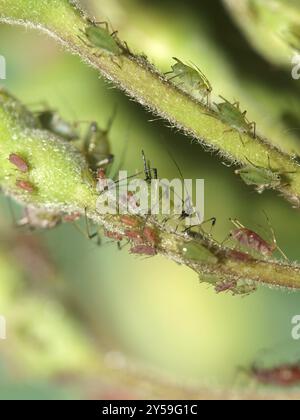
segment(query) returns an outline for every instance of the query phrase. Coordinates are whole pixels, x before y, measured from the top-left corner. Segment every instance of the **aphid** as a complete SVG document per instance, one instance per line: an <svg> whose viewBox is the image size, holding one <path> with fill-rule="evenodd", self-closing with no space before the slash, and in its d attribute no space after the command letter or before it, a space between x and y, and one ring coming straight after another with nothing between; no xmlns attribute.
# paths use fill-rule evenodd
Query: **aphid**
<svg viewBox="0 0 300 420"><path fill-rule="evenodd" d="M110 33L109 28L107 22L90 22L89 21L90 25L86 27L84 31L82 31L86 38L88 42L83 39L79 37L86 45L92 48L98 48L102 50L107 54L115 56L119 56L123 53L121 49L116 38L116 32ZM99 26L104 24L104 27Z"/></svg>
<svg viewBox="0 0 300 420"><path fill-rule="evenodd" d="M124 239L122 238L124 238L122 234L115 232L105 230L104 234L107 238L120 242Z"/></svg>
<svg viewBox="0 0 300 420"><path fill-rule="evenodd" d="M239 133L242 143L244 143L242 139L241 134L247 134L251 133L255 139L256 137L256 122L249 122L246 116L247 111L242 112L240 109L240 105L239 102L232 103L225 99L224 97L220 96L220 98L225 102L219 103L214 103L217 109L220 120L231 127L231 129L225 131L231 131L235 130Z"/></svg>
<svg viewBox="0 0 300 420"><path fill-rule="evenodd" d="M176 57L172 58L177 62L172 67L172 71L165 74L174 74L169 80L170 81L177 78L181 81L177 86L185 92L190 94L196 98L201 100L205 98L209 106L209 101L210 95L212 91L212 87L210 83L206 77L200 69L194 64L188 65L184 63Z"/></svg>
<svg viewBox="0 0 300 420"><path fill-rule="evenodd" d="M111 153L110 143L108 138L108 134L111 128L112 123L114 119L110 119L107 127L105 130L101 130L96 122L92 122L89 126L88 130L85 137L83 147L83 152L85 155L89 165L92 171L96 171L100 168L106 167L109 164L113 162L114 157Z"/></svg>
<svg viewBox="0 0 300 420"><path fill-rule="evenodd" d="M246 184L250 186L255 185L256 189L259 193L263 193L265 189L272 188L276 188L280 186L282 182L281 176L278 172L274 172L269 169L263 167L253 166L246 166L242 168L235 171L235 174L240 176Z"/></svg>
<svg viewBox="0 0 300 420"><path fill-rule="evenodd" d="M136 245L131 248L130 251L133 254L143 255L150 256L154 256L157 254L157 250L155 248L148 245L140 244L142 245Z"/></svg>
<svg viewBox="0 0 300 420"><path fill-rule="evenodd" d="M16 154L12 153L11 155L10 153L9 159L10 163L11 163L16 166L18 170L24 173L26 173L29 171L29 167L27 163L23 158Z"/></svg>
<svg viewBox="0 0 300 420"><path fill-rule="evenodd" d="M248 262L254 260L253 257L248 254L237 250L232 250L230 249L226 251L226 257L229 258L230 258L236 261L244 262Z"/></svg>
<svg viewBox="0 0 300 420"><path fill-rule="evenodd" d="M208 263L213 263L217 262L217 259L215 255L208 249L205 246L198 242L194 241L183 243L185 244L180 247L180 250L185 258L190 260L197 261L199 262L204 261Z"/></svg>
<svg viewBox="0 0 300 420"><path fill-rule="evenodd" d="M272 170L270 166L270 161L269 164L269 168L261 167L257 166L249 161L250 165L244 167L235 171L235 174L240 176L246 184L250 186L255 185L258 193L263 193L265 189L272 188L274 189L282 186L283 180L283 175L289 172L282 173Z"/></svg>
<svg viewBox="0 0 300 420"><path fill-rule="evenodd" d="M284 387L290 387L300 385L300 364L286 364L272 368L261 368L254 366L251 368L250 373L256 381L265 385L274 385Z"/></svg>
<svg viewBox="0 0 300 420"><path fill-rule="evenodd" d="M220 294L225 292L234 290L237 286L237 282L234 280L230 280L228 281L223 281L216 284L215 289L216 293Z"/></svg>
<svg viewBox="0 0 300 420"><path fill-rule="evenodd" d="M153 245L156 245L158 241L158 237L156 231L153 229L149 227L145 227L143 230L143 236L145 240L149 243Z"/></svg>
<svg viewBox="0 0 300 420"><path fill-rule="evenodd" d="M30 182L23 180L17 180L16 182L16 186L21 189L27 192L32 193L34 191L34 187Z"/></svg>
<svg viewBox="0 0 300 420"><path fill-rule="evenodd" d="M38 112L38 119L43 129L47 130L51 132L68 141L73 141L78 139L79 135L75 128L75 124L72 124L62 119L58 112L51 110L47 110Z"/></svg>
<svg viewBox="0 0 300 420"><path fill-rule="evenodd" d="M139 226L139 220L135 217L128 215L121 215L120 218L121 223L122 223L127 226L131 227L135 227Z"/></svg>
<svg viewBox="0 0 300 420"><path fill-rule="evenodd" d="M273 228L270 225L270 229L273 237L273 242L271 243L268 242L255 232L247 228L241 224L238 220L234 220L230 219L233 225L237 228L231 231L230 236L235 240L241 245L246 247L260 254L264 257L271 257L276 250L277 250L282 254L285 259L287 259L286 255L283 252L278 246Z"/></svg>

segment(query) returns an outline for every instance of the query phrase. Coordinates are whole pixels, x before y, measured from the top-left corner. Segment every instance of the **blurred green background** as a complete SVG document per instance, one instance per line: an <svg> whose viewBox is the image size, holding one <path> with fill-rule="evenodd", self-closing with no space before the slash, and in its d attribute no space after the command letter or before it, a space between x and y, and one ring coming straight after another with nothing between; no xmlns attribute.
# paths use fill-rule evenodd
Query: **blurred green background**
<svg viewBox="0 0 300 420"><path fill-rule="evenodd" d="M0 213L0 313L7 318L7 340L0 342L0 398L150 398L154 397L171 398L176 394L166 387L159 390L144 378L145 371L155 377L180 385L230 389L234 387L239 367L249 367L265 348L272 357L279 352L281 360L289 361L292 354L300 354L300 343L291 339L291 318L300 312L299 293L261 288L255 294L245 298L218 295L205 284L200 284L195 272L159 257L144 259L133 256L111 244L99 247L86 239L70 224L51 231L27 235L22 231L15 232L6 197L1 196ZM167 154L170 149L186 178L204 178L206 185L205 195L206 217L216 216L219 220L213 234L222 242L230 228L229 217L236 217L249 227L259 230L258 225L266 226L263 210L268 214L275 229L278 241L291 260L300 260L299 237L299 214L272 191L260 196L241 182L219 159L185 137L166 127L163 121L152 121L152 116L100 78L96 72L60 49L55 42L36 32L2 25L0 29L0 53L7 59L7 79L2 84L28 105L44 101L71 120L96 120L104 127L116 104L118 112L111 134L112 148L118 160L126 146L127 150L124 166L129 172L141 167L140 153L143 148L162 177L177 178L179 173ZM259 131L288 151L300 152L300 82L291 78L290 70L270 63L251 46L220 1L190 1L180 2L151 0L90 0L82 3L100 20L109 20L134 50L145 52L162 71L168 71L174 56L196 63L208 77L216 91L231 100L240 99L242 108L248 110L250 120L256 120Z"/></svg>

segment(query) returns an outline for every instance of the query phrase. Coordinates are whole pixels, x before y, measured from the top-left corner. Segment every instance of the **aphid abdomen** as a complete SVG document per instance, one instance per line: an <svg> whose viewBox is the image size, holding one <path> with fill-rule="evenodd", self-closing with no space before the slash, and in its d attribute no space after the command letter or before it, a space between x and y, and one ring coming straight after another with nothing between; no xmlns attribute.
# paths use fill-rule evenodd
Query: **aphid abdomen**
<svg viewBox="0 0 300 420"><path fill-rule="evenodd" d="M107 54L117 55L121 55L121 50L113 36L109 32L107 28L102 28L99 26L93 24L93 25L86 28L85 34L92 46L104 50Z"/></svg>
<svg viewBox="0 0 300 420"><path fill-rule="evenodd" d="M232 232L232 236L239 244L255 251L262 255L267 256L271 255L274 250L274 246L269 244L256 233L246 228L240 228Z"/></svg>
<svg viewBox="0 0 300 420"><path fill-rule="evenodd" d="M24 173L28 172L29 171L29 167L27 163L23 158L16 154L12 153L11 155L10 153L9 159L10 163L17 167L18 170Z"/></svg>

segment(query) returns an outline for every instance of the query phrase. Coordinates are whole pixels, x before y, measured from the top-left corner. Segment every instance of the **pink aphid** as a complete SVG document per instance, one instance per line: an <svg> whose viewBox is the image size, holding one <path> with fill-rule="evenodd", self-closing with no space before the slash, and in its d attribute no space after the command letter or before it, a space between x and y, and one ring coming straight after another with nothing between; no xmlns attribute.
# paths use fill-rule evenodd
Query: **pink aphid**
<svg viewBox="0 0 300 420"><path fill-rule="evenodd" d="M16 186L25 191L31 193L34 191L34 187L30 182L23 180L17 180L16 182Z"/></svg>
<svg viewBox="0 0 300 420"><path fill-rule="evenodd" d="M300 366L297 364L288 364L284 365L271 368L259 368L255 366L251 368L250 374L260 383L267 385L274 385L282 387L290 387L300 385Z"/></svg>
<svg viewBox="0 0 300 420"><path fill-rule="evenodd" d="M237 220L231 220L231 221L237 229L232 230L230 236L235 240L241 245L253 250L258 253L265 257L270 257L277 250L279 250L286 260L287 258L283 252L278 246L276 240L273 230L272 229L273 238L273 242L271 243L268 242L255 232L249 229L244 226Z"/></svg>
<svg viewBox="0 0 300 420"><path fill-rule="evenodd" d="M227 257L232 259L236 261L244 262L248 262L254 260L249 254L244 253L240 251L234 250L228 250L226 253L226 255Z"/></svg>
<svg viewBox="0 0 300 420"><path fill-rule="evenodd" d="M119 242L123 240L123 235L119 233L116 232L106 231L104 233L107 238L114 240Z"/></svg>
<svg viewBox="0 0 300 420"><path fill-rule="evenodd" d="M130 240L131 240L137 244L142 244L143 242L143 238L141 237L141 233L138 231L130 230L126 230L125 232L125 236Z"/></svg>
<svg viewBox="0 0 300 420"><path fill-rule="evenodd" d="M10 163L17 167L18 170L24 173L26 173L29 171L29 167L26 161L18 155L13 153L11 155L10 153L9 159Z"/></svg>
<svg viewBox="0 0 300 420"><path fill-rule="evenodd" d="M130 251L133 254L151 256L155 256L157 253L156 249L153 247L143 244L139 245L136 245L131 248Z"/></svg>
<svg viewBox="0 0 300 420"><path fill-rule="evenodd" d="M143 231L143 236L145 240L149 243L154 246L157 244L158 240L157 234L155 230L149 227L145 227Z"/></svg>
<svg viewBox="0 0 300 420"><path fill-rule="evenodd" d="M223 292L234 290L234 288L237 286L237 282L233 280L231 281L226 281L219 283L215 286L215 289L216 293L220 294L221 293L225 293Z"/></svg>
<svg viewBox="0 0 300 420"><path fill-rule="evenodd" d="M120 217L120 221L125 225L131 227L137 227L139 224L139 220L136 218L132 216L128 215L121 215Z"/></svg>

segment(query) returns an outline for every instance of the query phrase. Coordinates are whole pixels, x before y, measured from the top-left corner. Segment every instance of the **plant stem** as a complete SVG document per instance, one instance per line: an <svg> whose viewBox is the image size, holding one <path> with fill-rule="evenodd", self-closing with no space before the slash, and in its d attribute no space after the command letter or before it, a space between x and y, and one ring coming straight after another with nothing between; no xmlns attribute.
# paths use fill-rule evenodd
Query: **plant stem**
<svg viewBox="0 0 300 420"><path fill-rule="evenodd" d="M155 114L166 120L173 126L181 130L186 134L196 139L208 149L217 151L222 159L226 159L233 164L241 166L249 165L249 161L255 166L283 174L284 180L280 184L268 186L278 191L296 207L300 208L300 167L292 158L261 137L254 138L250 132L242 134L242 141L239 133L230 126L220 120L218 114L179 89L154 68L145 57L130 53L123 49L120 57L113 57L101 50L88 45L82 40L83 33L90 22L74 1L62 0L54 0L50 2L45 0L0 0L0 21L12 24L19 24L43 30L59 41L71 52L78 55L87 63L99 70L101 74Z"/></svg>
<svg viewBox="0 0 300 420"><path fill-rule="evenodd" d="M42 209L50 214L60 215L77 213L84 214L108 232L121 235L125 238L128 227L119 215L101 214L97 211L97 199L99 195L94 177L85 159L77 148L70 143L41 128L35 116L15 98L5 91L0 89L0 186L3 191L20 202L35 209ZM200 232L196 238L189 233L181 231L161 222L154 215L144 219L135 216L139 230L146 224L158 235L155 245L156 252L180 264L188 266L200 275L200 279L216 286L230 283L229 290L235 294L248 293L254 289L256 284L262 284L300 289L300 266L271 261L259 260L252 258L236 258L231 249L223 247L213 240L211 236ZM10 160L11 155L21 156L28 166L28 171L23 173ZM30 191L20 187L20 181L32 187Z"/></svg>

